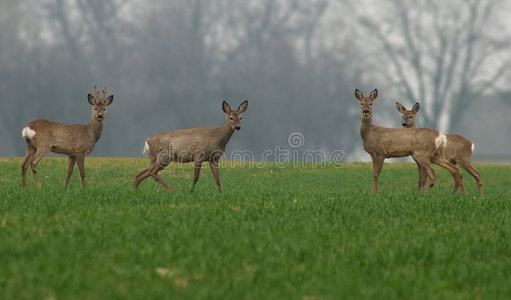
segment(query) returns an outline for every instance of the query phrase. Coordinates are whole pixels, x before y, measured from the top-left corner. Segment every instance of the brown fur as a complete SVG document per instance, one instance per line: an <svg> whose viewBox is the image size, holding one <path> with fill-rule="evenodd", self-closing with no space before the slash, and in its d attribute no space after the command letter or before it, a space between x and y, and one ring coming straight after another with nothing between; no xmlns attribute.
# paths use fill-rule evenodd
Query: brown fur
<svg viewBox="0 0 511 300"><path fill-rule="evenodd" d="M462 136L453 134L447 134L446 136L448 141L445 151L445 158L454 165L458 165L467 171L472 176L473 176L477 184L479 194L483 195L481 176L477 170L473 167L471 161L472 149L473 143ZM396 102L397 109L402 115L402 126L408 128L416 128L415 121L416 114L420 110L417 102L412 110L408 110L402 105ZM425 177L419 169L419 177L422 177L422 180L426 181Z"/></svg>
<svg viewBox="0 0 511 300"><path fill-rule="evenodd" d="M64 154L69 156L68 171L65 184L67 186L74 167L75 161L78 165L82 184L82 188L85 188L85 181L84 160L86 155L92 152L96 143L101 136L107 106L111 104L113 100L113 94L106 99L106 86L103 91L103 97L100 97L96 87L94 87L96 96L88 95L88 100L92 107L91 122L88 124L65 124L42 119L37 120L30 122L26 127L36 132L32 138L24 137L27 144L27 152L26 157L22 165L22 187L26 187L26 172L30 164L37 187L42 187L37 175L36 166L46 153L50 151L55 153Z"/></svg>
<svg viewBox="0 0 511 300"><path fill-rule="evenodd" d="M430 179L430 183L428 190L433 187L436 177L432 170L431 163L435 163L448 170L452 175L456 183L455 193L459 186L463 194L465 191L459 171L455 166L446 161L442 154L442 147L436 143L436 139L440 137L440 132L425 128L416 129L408 129L404 128L400 129L380 127L372 124L372 109L373 103L379 93L376 89L372 91L369 97L364 97L362 93L357 89L355 95L361 105L361 123L360 132L364 145L364 150L370 154L373 162L374 184L374 192L378 193L378 180L385 158L412 156L415 161L426 171L427 175ZM418 189L419 194L422 187L419 180Z"/></svg>
<svg viewBox="0 0 511 300"><path fill-rule="evenodd" d="M156 181L165 187L169 192L173 189L158 176L158 172L165 168L171 162L177 162L184 163L193 162L195 167L192 191L198 180L202 163L208 161L219 191L222 192L218 171L218 163L220 158L224 152L226 146L235 130L241 129L241 114L247 109L248 101L244 101L237 110L232 111L225 100L222 105L223 110L226 114L226 121L222 127L216 128L206 128L186 129L160 133L150 138L146 142L149 147L149 151L150 164L146 169L137 174L132 188L136 190L141 181L151 176Z"/></svg>

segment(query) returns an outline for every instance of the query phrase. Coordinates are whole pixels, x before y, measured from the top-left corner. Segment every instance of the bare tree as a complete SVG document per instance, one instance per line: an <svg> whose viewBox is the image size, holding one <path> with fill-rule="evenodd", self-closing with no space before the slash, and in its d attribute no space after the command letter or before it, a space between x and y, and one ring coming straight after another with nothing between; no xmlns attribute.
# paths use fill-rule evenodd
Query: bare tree
<svg viewBox="0 0 511 300"><path fill-rule="evenodd" d="M360 21L374 42L368 47L373 47L374 53L383 53L386 60L393 70L392 77L387 70L384 74L399 91L402 97L411 103L420 102L424 109L422 125L446 131L456 126L464 110L468 108L472 102L480 99L481 95L497 86L511 66L511 35L503 24L504 18L509 16L505 1L499 0L425 0L413 1L400 0L386 2L380 6L377 12L361 13ZM376 59L381 60L382 55L378 55Z"/></svg>
<svg viewBox="0 0 511 300"><path fill-rule="evenodd" d="M258 154L277 145L286 146L289 134L298 131L304 134L306 146L327 151L340 148L347 152L351 151L352 118L342 109L343 93L354 86L350 79L361 73L349 71L350 53L339 42L333 50L330 41L332 36L346 36L347 26L330 26L324 16L330 14L334 0L246 0L192 0L158 1L120 0L23 0L12 2L1 0L6 11L0 11L0 39L5 48L0 54L0 75L5 109L1 113L0 135L8 142L0 144L0 151L19 154L25 151L18 130L32 118L41 117L69 123L81 119L73 112L81 110L83 93L92 84L100 82L111 86L120 100L105 134L113 137L99 145L95 155L138 155L141 141L152 133L165 130L207 125L218 121L218 116L203 116L192 112L206 108L214 109L219 101L245 98L255 103L252 115L265 115L269 122L258 122L250 116L245 120L247 133L234 142ZM143 122L134 122L121 143L112 132L119 130L127 120L138 120L148 114L154 116ZM45 109L56 105L63 110Z"/></svg>

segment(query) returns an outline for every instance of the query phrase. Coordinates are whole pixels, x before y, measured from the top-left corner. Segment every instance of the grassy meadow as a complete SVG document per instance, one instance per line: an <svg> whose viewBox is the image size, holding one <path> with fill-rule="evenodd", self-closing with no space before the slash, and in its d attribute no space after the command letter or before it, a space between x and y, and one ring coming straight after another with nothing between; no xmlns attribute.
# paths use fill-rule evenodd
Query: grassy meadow
<svg viewBox="0 0 511 300"><path fill-rule="evenodd" d="M193 165L174 165L161 172L161 177L175 189L171 194L150 178L142 182L137 191L130 190L135 174L147 166L148 158L87 158L85 162L87 189L82 191L77 166L67 189L64 185L68 158L43 158L37 169L43 188L36 189L31 172L27 172L28 188L21 190L20 166L23 158L0 158L0 299L159 299L166 298L251 299L393 299L510 299L511 289L511 166L475 164L482 176L485 196L478 196L474 179L462 170L467 195L451 194L453 179L447 171L434 168L439 178L431 193L416 194L417 171L414 163L385 164L380 179L380 194L372 194L372 165L365 163L345 163L341 166L290 165L283 167L272 163L250 166L246 163L224 162L220 170L223 193L218 193L208 165L204 163L198 184L193 192L189 191L193 174Z"/></svg>

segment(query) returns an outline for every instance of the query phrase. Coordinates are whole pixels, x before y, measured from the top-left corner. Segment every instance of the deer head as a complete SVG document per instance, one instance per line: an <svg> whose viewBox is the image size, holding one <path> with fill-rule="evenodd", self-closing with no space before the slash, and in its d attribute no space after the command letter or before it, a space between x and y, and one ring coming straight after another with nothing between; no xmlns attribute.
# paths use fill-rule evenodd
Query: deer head
<svg viewBox="0 0 511 300"><path fill-rule="evenodd" d="M412 110L408 110L402 105L398 102L396 102L396 107L398 111L402 114L402 126L406 128L415 128L415 119L416 115L420 108L420 104L418 103L417 103L413 106Z"/></svg>
<svg viewBox="0 0 511 300"><path fill-rule="evenodd" d="M225 101L223 101L222 106L223 110L226 114L226 121L231 129L236 131L241 129L241 114L247 109L248 105L248 101L244 101L238 108L239 109L232 111L228 103Z"/></svg>
<svg viewBox="0 0 511 300"><path fill-rule="evenodd" d="M92 106L92 119L94 119L100 122L103 122L107 111L107 107L112 103L113 99L113 95L110 95L107 99L107 87L105 86L103 90L103 96L101 97L99 92L96 87L97 86L94 86L94 90L95 96L88 94L88 101Z"/></svg>
<svg viewBox="0 0 511 300"><path fill-rule="evenodd" d="M359 101L361 105L361 114L362 118L371 118L372 114L372 108L374 100L378 97L378 91L379 90L375 89L370 93L369 97L364 97L362 93L357 88L355 91L355 96Z"/></svg>

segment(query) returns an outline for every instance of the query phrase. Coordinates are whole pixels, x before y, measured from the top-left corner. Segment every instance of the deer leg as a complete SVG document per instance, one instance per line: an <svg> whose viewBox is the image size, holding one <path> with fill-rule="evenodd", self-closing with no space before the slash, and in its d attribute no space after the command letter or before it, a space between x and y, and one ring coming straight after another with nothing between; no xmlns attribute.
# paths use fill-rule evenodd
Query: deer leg
<svg viewBox="0 0 511 300"><path fill-rule="evenodd" d="M22 181L22 187L25 188L26 186L26 174L28 167L31 163L33 160L37 150L31 144L27 143L27 153L24 161L22 165L21 171Z"/></svg>
<svg viewBox="0 0 511 300"><path fill-rule="evenodd" d="M76 160L78 166L81 179L82 187L82 189L84 189L86 188L85 181L85 175L84 162L85 156L79 156L81 157L77 157Z"/></svg>
<svg viewBox="0 0 511 300"><path fill-rule="evenodd" d="M434 183L436 179L436 175L431 167L431 164L428 158L419 157L413 156L414 159L421 170L419 170L420 174L419 175L419 185L421 185L421 189L425 184L428 176L430 180L430 182L427 189L428 192L434 185ZM418 191L419 195L420 193L420 188Z"/></svg>
<svg viewBox="0 0 511 300"><path fill-rule="evenodd" d="M141 181L152 175L151 174L150 172L151 168L149 167L139 173L135 176L135 180L133 186L133 190L136 190Z"/></svg>
<svg viewBox="0 0 511 300"><path fill-rule="evenodd" d="M430 180L430 184L428 186L427 191L430 191L433 187L435 182L437 178L437 176L434 170L430 164L429 166L429 173L428 171L424 171L423 178L423 182L422 186L424 187L426 184L427 179L429 176ZM434 178L433 182L431 182L431 178Z"/></svg>
<svg viewBox="0 0 511 300"><path fill-rule="evenodd" d="M193 191L196 184L199 178L201 168L202 164L202 161L196 161L194 164L194 178L192 186L190 190L191 191Z"/></svg>
<svg viewBox="0 0 511 300"><path fill-rule="evenodd" d="M473 176L476 181L478 187L478 191L480 195L483 195L482 187L482 183L480 173L471 165L470 161L466 162L461 160L459 166L466 170L469 174Z"/></svg>
<svg viewBox="0 0 511 300"><path fill-rule="evenodd" d="M419 187L418 191L420 194L420 191L426 184L428 177L430 177L430 176L436 180L437 177L434 171L434 169L430 168L431 173L429 173L425 167L421 166L421 165L418 161L414 159L417 165L419 173ZM433 187L432 185L430 186L428 186L428 190Z"/></svg>
<svg viewBox="0 0 511 300"><path fill-rule="evenodd" d="M222 193L221 187L218 170L218 161L210 161L210 163L209 164L213 175L218 188L219 193Z"/></svg>
<svg viewBox="0 0 511 300"><path fill-rule="evenodd" d="M135 178L133 186L133 190L136 190L141 182L150 176L160 168L160 170L165 168L168 164L164 164L160 162L157 156L150 156L150 163L148 167L136 175Z"/></svg>
<svg viewBox="0 0 511 300"><path fill-rule="evenodd" d="M378 193L378 184L379 176L383 166L384 160L386 158L378 156L373 156L372 158L373 164L374 184L374 193Z"/></svg>
<svg viewBox="0 0 511 300"><path fill-rule="evenodd" d="M49 148L39 148L36 153L31 163L30 163L32 171L36 185L39 188L41 188L41 184L38 178L37 173L36 167L39 162L45 155L49 150Z"/></svg>
<svg viewBox="0 0 511 300"><path fill-rule="evenodd" d="M427 177L427 173L424 168L423 169L417 160L416 162L418 170L418 193L420 193L420 190L425 186Z"/></svg>
<svg viewBox="0 0 511 300"><path fill-rule="evenodd" d="M462 181L462 177L457 167L450 163L442 157L435 155L432 160L432 162L449 171L453 177L455 181L455 185L453 191L453 195L460 187L462 195L466 194L465 188Z"/></svg>
<svg viewBox="0 0 511 300"><path fill-rule="evenodd" d="M67 186L70 178L73 172L74 165L76 161L76 158L72 156L69 156L68 169L67 175L65 183L65 186Z"/></svg>
<svg viewBox="0 0 511 300"><path fill-rule="evenodd" d="M453 158L447 159L446 157L446 161L451 164L457 168L458 168L456 159L455 157ZM453 189L453 194L456 193L456 192L459 188L459 184L460 183L456 182L456 178L455 181L455 185ZM445 159L445 156L444 157Z"/></svg>
<svg viewBox="0 0 511 300"><path fill-rule="evenodd" d="M430 163L428 162L426 170L427 173L429 178L429 184L426 191L429 192L434 186L435 182L437 178L437 176L434 171Z"/></svg>
<svg viewBox="0 0 511 300"><path fill-rule="evenodd" d="M156 167L158 168L152 170L151 175L155 181L156 181L161 184L161 185L165 187L165 188L168 192L172 192L173 191L171 187L167 184L159 177L158 172L164 168L160 166Z"/></svg>

